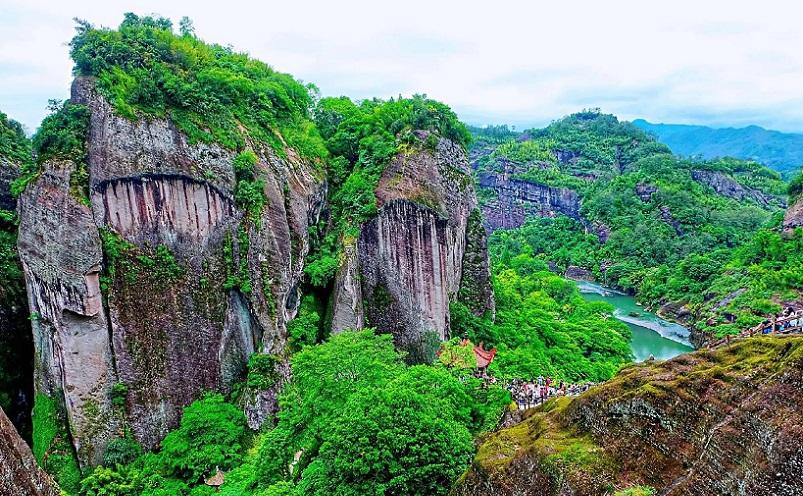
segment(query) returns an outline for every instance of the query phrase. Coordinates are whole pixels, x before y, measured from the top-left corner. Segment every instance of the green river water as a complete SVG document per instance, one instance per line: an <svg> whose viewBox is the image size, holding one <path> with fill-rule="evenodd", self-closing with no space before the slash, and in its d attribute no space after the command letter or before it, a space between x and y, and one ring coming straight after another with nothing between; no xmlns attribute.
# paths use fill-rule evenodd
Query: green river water
<svg viewBox="0 0 803 496"><path fill-rule="evenodd" d="M615 307L614 316L628 325L632 331L631 346L636 361L642 361L651 355L658 359L667 359L689 351L694 350L688 341L689 331L685 327L665 320L637 305L633 297L620 293L590 282L577 281L577 285L583 297L590 301L604 301Z"/></svg>

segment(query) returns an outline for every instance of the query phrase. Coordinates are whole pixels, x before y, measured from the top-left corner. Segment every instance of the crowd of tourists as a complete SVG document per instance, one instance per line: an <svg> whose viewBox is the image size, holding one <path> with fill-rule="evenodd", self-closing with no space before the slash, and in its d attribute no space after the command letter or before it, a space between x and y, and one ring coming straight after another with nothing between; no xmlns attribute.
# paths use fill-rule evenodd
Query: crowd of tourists
<svg viewBox="0 0 803 496"><path fill-rule="evenodd" d="M781 314L775 316L772 320L767 319L758 326L758 331L762 334L768 334L778 332L783 333L800 328L803 323L803 310L796 310L791 307L787 307ZM757 330L752 328L750 334L753 335Z"/></svg>
<svg viewBox="0 0 803 496"><path fill-rule="evenodd" d="M508 383L506 388L511 394L513 399L517 404L520 410L534 407L555 396L574 396L586 391L595 384L592 383L574 384L569 384L562 380L555 381L550 377L539 376L535 381L514 380Z"/></svg>

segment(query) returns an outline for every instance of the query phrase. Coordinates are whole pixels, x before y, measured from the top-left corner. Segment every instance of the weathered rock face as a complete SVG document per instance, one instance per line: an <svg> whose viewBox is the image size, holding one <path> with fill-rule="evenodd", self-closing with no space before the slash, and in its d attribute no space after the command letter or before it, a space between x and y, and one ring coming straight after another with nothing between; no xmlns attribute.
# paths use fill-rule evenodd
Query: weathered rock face
<svg viewBox="0 0 803 496"><path fill-rule="evenodd" d="M647 202L651 201L652 197L658 190L657 186L650 184L646 184L638 183L635 187L636 194L642 202Z"/></svg>
<svg viewBox="0 0 803 496"><path fill-rule="evenodd" d="M442 138L434 150L423 148L397 156L383 172L376 191L379 207L378 215L364 224L358 239L345 249L345 259L336 278L333 296L333 331L370 326L394 335L397 346L409 349L418 346L429 332L444 340L449 336L449 304L460 299L479 315L494 310L484 233L479 228L480 219L466 155L462 148Z"/></svg>
<svg viewBox="0 0 803 496"><path fill-rule="evenodd" d="M741 201L746 199L750 199L754 201L759 205L763 207L775 206L786 207L785 202L778 198L766 194L758 190L745 187L740 184L732 178L719 172L700 170L694 170L691 177L696 181L713 188L715 192L721 195Z"/></svg>
<svg viewBox="0 0 803 496"><path fill-rule="evenodd" d="M18 434L11 422L6 416L2 409L0 409L0 494L11 496L59 496L60 492L57 486L49 475L38 466L30 449Z"/></svg>
<svg viewBox="0 0 803 496"><path fill-rule="evenodd" d="M576 399L563 398L546 404L522 423L490 435L480 447L474 464L455 489L455 495L597 495L638 485L651 486L664 495L803 495L803 428L803 337L765 337L741 340L723 349L700 351L665 362L646 362L625 368L613 380L596 387Z"/></svg>
<svg viewBox="0 0 803 496"><path fill-rule="evenodd" d="M558 214L562 214L580 220L581 197L573 189L552 187L512 178L507 174L484 173L479 176L479 186L492 191L494 197L485 202L482 208L485 226L488 232L492 232L497 229L506 229L520 227L530 215L552 217Z"/></svg>
<svg viewBox="0 0 803 496"><path fill-rule="evenodd" d="M182 408L205 390L227 390L243 373L248 356L255 351L282 352L285 341L285 322L296 314L304 258L309 248L307 227L317 221L324 195L322 180L311 165L288 150L288 159L280 159L270 148L250 143L259 160L256 166L267 200L257 222L246 221L232 198L236 184L232 163L237 153L215 145L193 144L168 120L128 120L115 114L108 102L96 93L92 79L78 78L73 86L72 102L87 105L91 115L87 142L90 207L70 194L71 162L46 162L42 176L26 190L20 201L20 252L26 275L31 310L40 316L33 324L37 356L37 392L58 398L66 406L70 432L82 465L99 461L106 443L125 422L145 448L153 448L177 422ZM128 386L125 419L112 414L111 389L117 382Z"/></svg>

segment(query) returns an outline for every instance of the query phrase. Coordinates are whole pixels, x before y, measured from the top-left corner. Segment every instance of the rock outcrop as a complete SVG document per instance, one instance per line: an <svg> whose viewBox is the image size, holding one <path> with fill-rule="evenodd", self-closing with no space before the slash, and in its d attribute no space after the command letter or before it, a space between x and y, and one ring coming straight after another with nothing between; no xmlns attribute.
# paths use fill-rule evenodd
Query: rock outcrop
<svg viewBox="0 0 803 496"><path fill-rule="evenodd" d="M521 227L529 216L542 216L553 217L560 213L580 221L581 196L575 191L567 188L558 188L513 178L509 174L483 173L479 175L479 186L490 191L493 195L484 202L482 209L486 230L490 233L498 229L507 229Z"/></svg>
<svg viewBox="0 0 803 496"><path fill-rule="evenodd" d="M238 153L213 144L191 143L169 119L145 119L132 121L116 114L109 103L96 92L92 78L78 78L73 85L71 102L88 106L90 117L86 146L89 199L78 198L70 183L78 165L68 161L47 161L39 178L29 186L20 199L20 235L18 245L25 272L36 342L36 391L55 399L66 408L70 435L82 466L100 461L106 443L127 424L141 445L152 449L177 422L182 408L206 390L228 390L242 375L251 352L281 353L286 339L285 324L297 311L304 258L309 249L308 227L317 221L325 193L321 176L312 165L287 148L285 160L265 144L248 142L257 159L255 167L267 201L257 219L247 218L233 198L237 182L232 164ZM117 383L127 392L124 416L113 413L111 397Z"/></svg>
<svg viewBox="0 0 803 496"><path fill-rule="evenodd" d="M783 224L783 229L785 233L790 233L798 228L803 228L803 198L796 198L791 204L785 213Z"/></svg>
<svg viewBox="0 0 803 496"><path fill-rule="evenodd" d="M59 496L60 492L53 479L38 466L30 449L17 432L5 413L0 408L0 494L11 496Z"/></svg>
<svg viewBox="0 0 803 496"><path fill-rule="evenodd" d="M665 362L646 362L623 369L615 378L574 399L560 397L533 411L523 422L485 437L473 464L452 493L456 495L599 495L637 486L650 486L663 495L716 495L789 496L803 494L803 405L803 337L759 337L741 340L725 347L687 354Z"/></svg>
<svg viewBox="0 0 803 496"><path fill-rule="evenodd" d="M345 247L341 267L336 277L332 306L332 331L369 326L393 334L398 347L414 351L429 334L445 340L449 337L449 304L461 299L478 315L494 310L484 233L480 228L480 218L467 159L463 148L445 139L439 139L434 149L420 147L397 156L385 169L375 191L379 208L378 214L362 225L357 240L344 240ZM423 142L427 133L418 132Z"/></svg>
<svg viewBox="0 0 803 496"><path fill-rule="evenodd" d="M740 201L748 199L752 200L760 206L766 208L772 206L786 207L785 203L781 199L766 194L761 191L743 186L731 177L719 172L702 170L692 170L692 178L696 181L710 187L718 194Z"/></svg>

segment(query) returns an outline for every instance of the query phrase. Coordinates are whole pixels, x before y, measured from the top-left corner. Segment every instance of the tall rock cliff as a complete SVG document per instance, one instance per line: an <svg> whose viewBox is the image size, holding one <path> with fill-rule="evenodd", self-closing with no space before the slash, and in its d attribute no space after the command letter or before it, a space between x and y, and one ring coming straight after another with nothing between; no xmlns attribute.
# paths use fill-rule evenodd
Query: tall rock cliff
<svg viewBox="0 0 803 496"><path fill-rule="evenodd" d="M789 496L803 494L803 429L803 337L763 337L740 340L729 346L687 354L665 362L646 362L623 369L615 378L574 399L562 398L545 403L521 423L486 436L472 465L452 493L456 495L599 495L639 486L650 486L663 495L714 495Z"/></svg>
<svg viewBox="0 0 803 496"><path fill-rule="evenodd" d="M494 311L486 244L465 149L442 137L431 146L418 146L401 153L384 169L375 192L379 208L378 215L363 224L356 239L346 240L343 261L336 278L333 296L333 331L368 326L393 334L398 347L416 352L429 337L448 339L450 322L449 303L463 301L478 315ZM422 143L428 136L426 132L418 131Z"/></svg>
<svg viewBox="0 0 803 496"><path fill-rule="evenodd" d="M263 143L248 141L258 185L265 200L260 210L248 211L234 199L238 181L233 164L243 155L214 144L193 143L169 120L156 118L132 120L119 116L96 89L93 78L80 77L73 83L71 103L85 105L89 112L85 165L66 160L49 160L20 199L20 235L18 245L25 272L36 348L36 391L62 406L79 461L84 465L100 461L105 444L127 425L144 448L153 448L178 420L181 408L207 390L226 390L242 375L249 355L255 351L282 352L286 337L285 323L296 314L304 258L309 248L307 228L317 221L324 195L323 179L313 166L287 147L285 159ZM122 414L113 407L112 395L125 395L125 408ZM88 198L79 193L81 180L89 191Z"/></svg>
<svg viewBox="0 0 803 496"><path fill-rule="evenodd" d="M0 408L0 494L11 496L59 496L60 492L57 486L49 475L38 466L29 447L21 438L4 412Z"/></svg>

